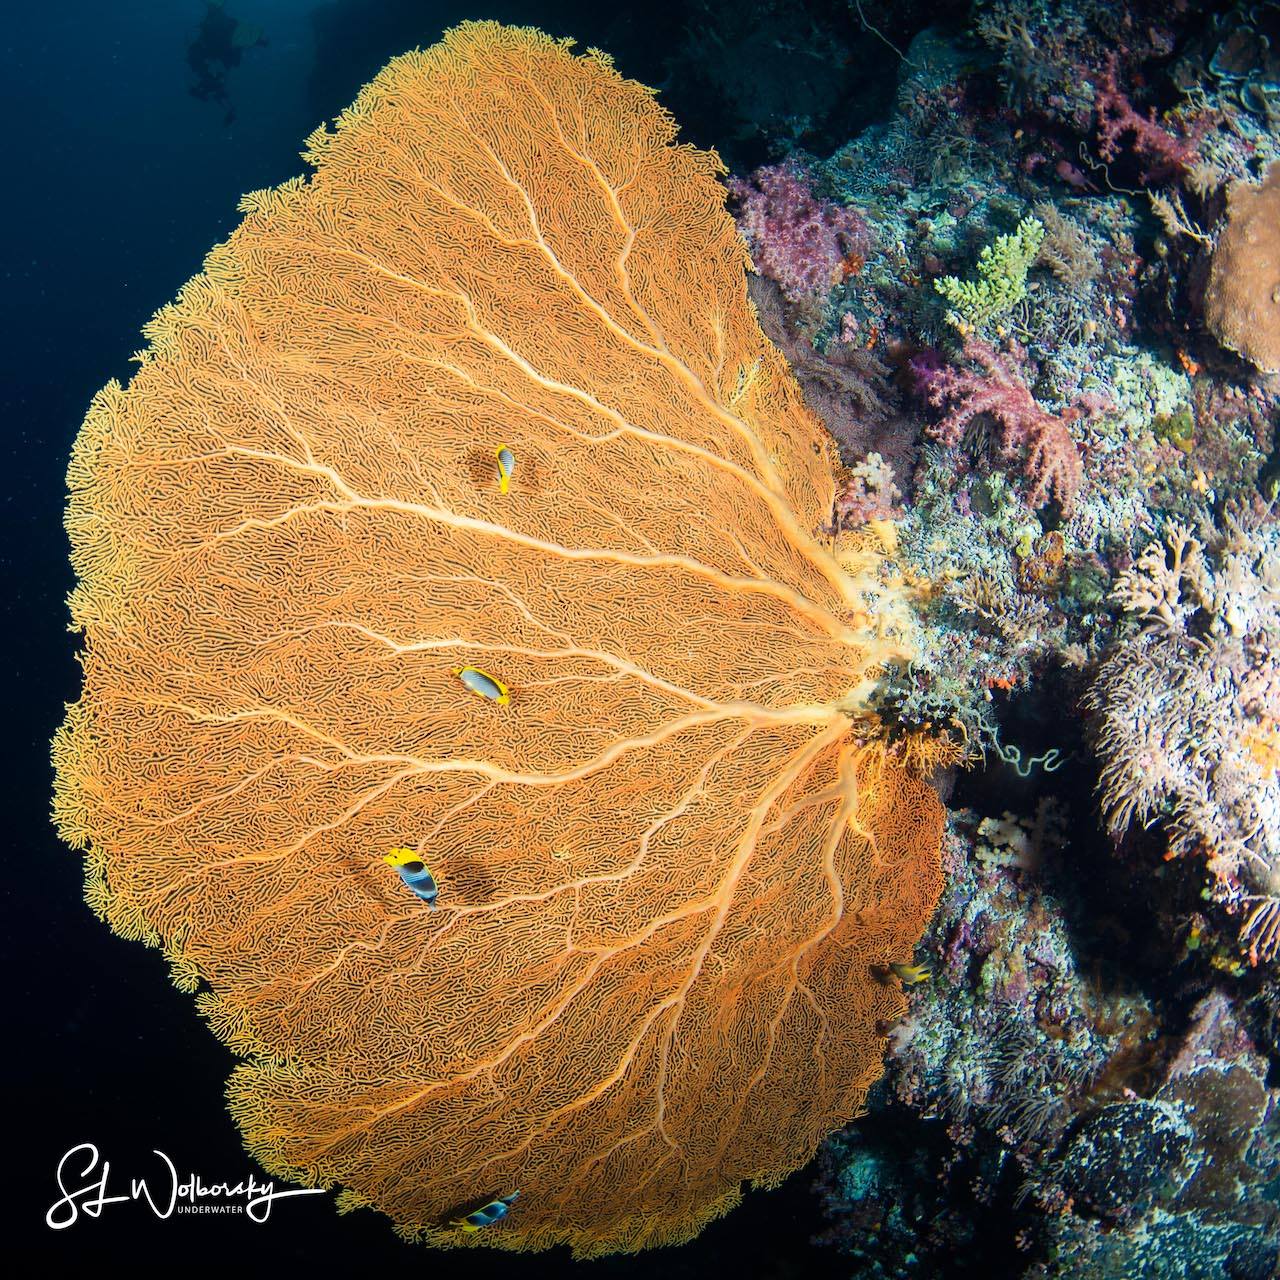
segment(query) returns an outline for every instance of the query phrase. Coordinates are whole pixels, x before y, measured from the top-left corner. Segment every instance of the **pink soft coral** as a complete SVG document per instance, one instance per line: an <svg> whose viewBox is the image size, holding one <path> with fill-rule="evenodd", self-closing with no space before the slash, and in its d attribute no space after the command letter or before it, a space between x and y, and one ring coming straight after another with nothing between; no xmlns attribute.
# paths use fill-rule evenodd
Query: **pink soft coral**
<svg viewBox="0 0 1280 1280"><path fill-rule="evenodd" d="M730 195L739 202L738 223L751 251L756 268L781 286L784 296L794 304L824 295L840 280L852 255L865 254L868 243L867 227L856 211L816 197L803 171L793 162L760 168L748 179L732 178L729 183Z"/></svg>
<svg viewBox="0 0 1280 1280"><path fill-rule="evenodd" d="M1143 182L1159 182L1182 175L1196 160L1195 139L1180 137L1164 129L1156 122L1153 111L1144 117L1135 110L1117 81L1117 58L1112 54L1100 76L1096 91L1095 108L1098 117L1099 155L1109 163L1117 158L1124 135L1131 135L1133 151L1144 165L1141 176Z"/></svg>
<svg viewBox="0 0 1280 1280"><path fill-rule="evenodd" d="M1083 469L1079 451L1062 418L1050 414L1034 399L1018 373L1014 360L973 337L965 342L964 355L983 371L963 370L923 360L913 362L917 378L931 405L948 409L930 433L944 445L958 444L965 427L979 414L988 414L1001 426L1001 452L1005 458L1014 458L1025 448L1024 468L1033 483L1028 499L1032 506L1043 506L1051 497L1056 497L1065 515L1071 512L1083 480Z"/></svg>

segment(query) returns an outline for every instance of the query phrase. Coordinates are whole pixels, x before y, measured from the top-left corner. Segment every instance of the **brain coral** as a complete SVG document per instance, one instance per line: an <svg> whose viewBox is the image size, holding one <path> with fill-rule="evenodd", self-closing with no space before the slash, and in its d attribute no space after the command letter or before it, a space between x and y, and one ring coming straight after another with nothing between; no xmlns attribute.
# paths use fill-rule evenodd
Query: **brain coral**
<svg viewBox="0 0 1280 1280"><path fill-rule="evenodd" d="M72 454L68 522L79 581L70 606L84 637L84 689L55 741L57 823L86 854L89 901L120 934L159 945L219 1036L244 1058L229 1086L248 1148L277 1176L345 1190L343 1205L371 1204L432 1243L540 1247L566 1242L585 1255L685 1240L737 1201L743 1180L772 1185L806 1160L826 1132L855 1113L880 1069L881 1023L903 1003L871 968L909 955L939 892L940 807L933 793L866 735L859 709L876 669L894 650L895 592L877 586L876 566L825 539L834 490L832 450L746 301L745 252L724 209L716 157L673 143L674 125L644 87L534 31L471 23L391 63L306 150L313 174L243 200L244 222L145 331L151 344L127 390L112 382L95 398ZM383 855L404 845L421 850L441 889L435 911L408 891ZM472 1234L449 1225L459 1212L519 1190L506 1219ZM456 675L473 664L510 687L509 705L476 697ZM505 493L493 457L505 443L516 461Z"/></svg>

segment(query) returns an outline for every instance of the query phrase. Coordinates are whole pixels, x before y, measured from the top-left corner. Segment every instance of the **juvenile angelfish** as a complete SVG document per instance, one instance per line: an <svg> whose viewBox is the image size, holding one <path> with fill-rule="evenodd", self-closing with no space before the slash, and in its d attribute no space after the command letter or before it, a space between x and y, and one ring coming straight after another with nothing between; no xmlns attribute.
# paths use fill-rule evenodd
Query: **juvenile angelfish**
<svg viewBox="0 0 1280 1280"><path fill-rule="evenodd" d="M472 1232L494 1224L506 1216L520 1192L518 1190L496 1199L454 1221L453 1225L465 1231Z"/></svg>
<svg viewBox="0 0 1280 1280"><path fill-rule="evenodd" d="M508 445L503 444L496 449L495 454L497 461L500 491L504 494L508 493L511 476L514 470L515 462L514 454Z"/></svg>
<svg viewBox="0 0 1280 1280"><path fill-rule="evenodd" d="M415 849L397 846L384 856L384 861L396 869L402 881L418 898L427 903L430 908L435 909L439 890L434 877L424 863Z"/></svg>
<svg viewBox="0 0 1280 1280"><path fill-rule="evenodd" d="M511 701L508 688L503 682L487 672L472 666L453 668L453 674L459 678L463 685L478 696L505 706Z"/></svg>

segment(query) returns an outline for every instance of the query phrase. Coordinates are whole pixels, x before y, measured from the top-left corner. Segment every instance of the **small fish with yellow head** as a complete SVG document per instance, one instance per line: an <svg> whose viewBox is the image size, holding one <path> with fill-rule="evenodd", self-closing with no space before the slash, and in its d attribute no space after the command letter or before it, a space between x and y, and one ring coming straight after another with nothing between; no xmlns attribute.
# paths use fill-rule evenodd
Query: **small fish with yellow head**
<svg viewBox="0 0 1280 1280"><path fill-rule="evenodd" d="M417 850L406 847L395 847L390 850L383 860L397 871L402 881L415 895L432 909L436 909L436 901L439 892L436 880L421 858Z"/></svg>

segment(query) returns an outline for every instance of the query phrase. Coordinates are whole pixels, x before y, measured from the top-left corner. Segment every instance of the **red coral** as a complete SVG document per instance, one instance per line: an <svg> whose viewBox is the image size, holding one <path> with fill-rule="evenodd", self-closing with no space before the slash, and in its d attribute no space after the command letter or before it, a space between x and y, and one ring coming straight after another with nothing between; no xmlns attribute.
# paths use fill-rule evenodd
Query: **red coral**
<svg viewBox="0 0 1280 1280"><path fill-rule="evenodd" d="M1116 78L1117 57L1112 53L1100 75L1095 98L1095 108L1098 117L1099 153L1105 161L1112 162L1117 158L1124 135L1131 134L1133 151L1146 167L1141 172L1142 182L1158 182L1184 173L1196 159L1195 140L1178 137L1156 123L1154 110L1144 117L1134 109Z"/></svg>
<svg viewBox="0 0 1280 1280"><path fill-rule="evenodd" d="M1079 451L1062 418L1050 414L1034 399L1018 373L1014 360L979 340L971 338L965 342L964 357L981 367L982 373L918 360L914 366L922 389L932 406L948 410L930 433L943 444L955 445L970 422L980 414L989 414L1002 428L1001 453L1006 458L1014 458L1025 448L1024 470L1034 484L1028 497L1031 506L1043 506L1053 495L1065 513L1071 512L1083 480L1083 469Z"/></svg>
<svg viewBox="0 0 1280 1280"><path fill-rule="evenodd" d="M870 245L866 224L855 210L815 197L803 172L795 163L760 168L747 180L732 178L728 184L731 195L741 203L737 221L759 271L778 283L789 302L801 302L824 294L848 274L851 261L864 260Z"/></svg>

